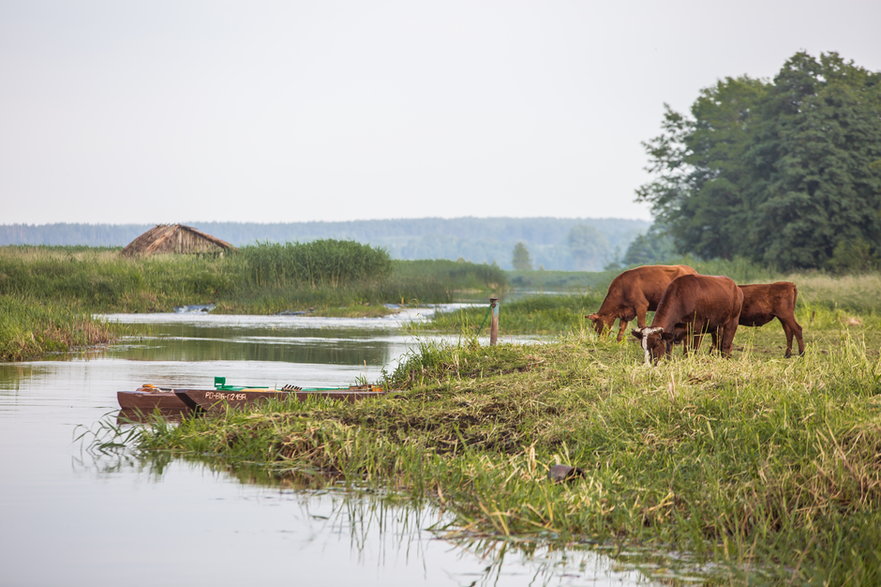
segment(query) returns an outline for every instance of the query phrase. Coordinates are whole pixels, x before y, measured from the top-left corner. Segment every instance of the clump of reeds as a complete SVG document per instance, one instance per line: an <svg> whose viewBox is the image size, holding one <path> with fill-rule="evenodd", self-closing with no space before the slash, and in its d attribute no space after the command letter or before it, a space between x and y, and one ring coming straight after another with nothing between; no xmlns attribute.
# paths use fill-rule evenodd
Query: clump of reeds
<svg viewBox="0 0 881 587"><path fill-rule="evenodd" d="M247 269L247 276L250 282L257 286L278 286L298 283L312 287L324 285L336 287L353 282L386 278L391 271L392 265L389 255L384 250L351 241L326 239L303 243L262 243L258 246L240 248L239 254Z"/></svg>
<svg viewBox="0 0 881 587"><path fill-rule="evenodd" d="M18 296L0 295L0 360L5 361L23 360L54 352L65 352L77 348L92 346L109 342L115 338L111 326L93 318L88 313L71 309L59 304L50 304Z"/></svg>

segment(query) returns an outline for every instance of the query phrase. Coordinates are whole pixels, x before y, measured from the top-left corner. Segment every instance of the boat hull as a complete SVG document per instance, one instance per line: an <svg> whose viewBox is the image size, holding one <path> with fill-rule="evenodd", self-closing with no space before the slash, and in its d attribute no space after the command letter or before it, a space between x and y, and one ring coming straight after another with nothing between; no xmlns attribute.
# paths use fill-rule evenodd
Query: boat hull
<svg viewBox="0 0 881 587"><path fill-rule="evenodd" d="M139 411L148 414L158 410L162 412L179 412L188 410L189 406L175 394L174 390L162 388L154 388L147 390L140 388L133 391L117 391L117 397L120 408L130 411Z"/></svg>
<svg viewBox="0 0 881 587"><path fill-rule="evenodd" d="M354 386L346 388L316 389L278 390L273 389L265 390L203 390L191 389L174 391L178 399L190 409L202 411L222 411L228 407L233 408L246 406L274 399L283 401L293 399L301 401L317 397L354 402L365 399L380 397L388 392L365 386Z"/></svg>

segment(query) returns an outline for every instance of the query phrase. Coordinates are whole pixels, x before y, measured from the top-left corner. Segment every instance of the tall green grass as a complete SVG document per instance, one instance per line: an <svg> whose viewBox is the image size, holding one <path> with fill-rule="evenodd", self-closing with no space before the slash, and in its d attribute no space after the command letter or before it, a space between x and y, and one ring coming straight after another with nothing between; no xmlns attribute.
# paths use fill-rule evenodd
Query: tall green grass
<svg viewBox="0 0 881 587"><path fill-rule="evenodd" d="M116 250L48 247L0 247L0 294L29 296L35 299L60 301L95 312L143 312L170 311L174 306L215 302L220 312L273 313L285 310L326 309L337 306L380 306L387 303L448 303L462 290L504 291L505 274L494 267L467 263L443 262L392 262L384 252L364 245L342 241L319 241L315 243L246 247L238 254L220 258L170 255L142 258L122 258Z"/></svg>
<svg viewBox="0 0 881 587"><path fill-rule="evenodd" d="M244 264L249 281L257 287L268 286L274 287L307 284L313 288L323 284L335 288L351 283L386 279L391 272L392 264L388 252L355 242L326 239L305 243L263 243L257 246L243 247L238 254L239 260Z"/></svg>
<svg viewBox="0 0 881 587"><path fill-rule="evenodd" d="M87 313L70 309L63 304L46 303L18 296L0 295L0 361L12 361L29 359L53 352L64 352L77 348L106 343L114 338L114 334L110 326L93 318Z"/></svg>
<svg viewBox="0 0 881 587"><path fill-rule="evenodd" d="M0 294L28 296L34 299L62 302L93 311L169 311L173 305L210 301L235 285L237 276L233 264L223 260L190 256L161 256L136 259L122 257L115 250L70 250L65 248L35 247L0 247Z"/></svg>
<svg viewBox="0 0 881 587"><path fill-rule="evenodd" d="M817 305L832 309L839 309L854 312L865 313L869 312L881 314L881 273L868 273L850 276L835 276L818 273L785 275L785 279L796 283L799 291L799 301L807 305Z"/></svg>

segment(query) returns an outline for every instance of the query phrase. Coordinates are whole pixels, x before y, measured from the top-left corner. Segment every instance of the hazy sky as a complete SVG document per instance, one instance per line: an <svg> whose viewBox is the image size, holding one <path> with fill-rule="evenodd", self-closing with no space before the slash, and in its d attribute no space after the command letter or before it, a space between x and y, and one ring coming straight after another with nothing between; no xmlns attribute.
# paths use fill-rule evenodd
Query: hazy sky
<svg viewBox="0 0 881 587"><path fill-rule="evenodd" d="M642 142L658 134L664 102L685 111L703 88L726 76L772 77L795 51L834 51L868 69L881 70L881 0L837 0L527 1L388 1L0 0L0 224L62 222L296 221L441 216L525 216L650 218L647 206L633 202L635 188L647 179Z"/></svg>

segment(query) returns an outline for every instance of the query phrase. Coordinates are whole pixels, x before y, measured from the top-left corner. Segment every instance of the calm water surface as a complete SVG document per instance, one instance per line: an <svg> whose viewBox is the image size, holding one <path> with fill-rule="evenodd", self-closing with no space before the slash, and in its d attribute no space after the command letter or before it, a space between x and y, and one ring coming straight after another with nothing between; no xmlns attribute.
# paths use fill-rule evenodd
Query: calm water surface
<svg viewBox="0 0 881 587"><path fill-rule="evenodd" d="M108 349L53 360L0 364L0 586L198 585L227 586L258 585L563 585L646 584L644 577L633 570L617 570L612 560L589 550L552 551L545 548L515 548L501 541L453 542L442 539L443 517L431 508L416 509L368 492L298 489L252 483L204 465L178 460L160 464L140 462L124 455L94 455L76 437L86 430L100 431L100 421L116 421L116 392L145 383L210 387L216 374L225 376L230 384L328 386L353 383L358 376L374 380L419 341L398 331L402 320L420 319L421 313L413 312L389 319L340 319L169 314L151 315L112 315L107 318L131 324L133 335Z"/></svg>

